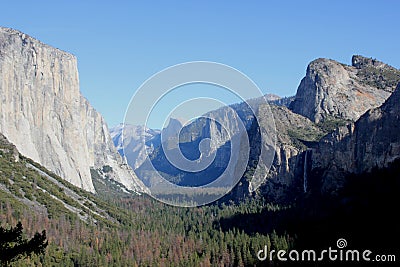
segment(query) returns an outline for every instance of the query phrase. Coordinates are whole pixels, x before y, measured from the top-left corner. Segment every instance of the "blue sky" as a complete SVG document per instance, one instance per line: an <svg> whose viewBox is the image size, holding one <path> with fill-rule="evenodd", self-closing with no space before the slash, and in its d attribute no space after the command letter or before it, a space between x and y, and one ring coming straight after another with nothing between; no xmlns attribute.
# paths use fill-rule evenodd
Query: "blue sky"
<svg viewBox="0 0 400 267"><path fill-rule="evenodd" d="M318 1L136 1L3 1L1 10L0 25L20 30L53 46L77 55L82 93L105 118L110 126L122 122L127 105L135 90L152 75L165 68L179 63L196 60L220 62L234 67L247 75L266 93L273 93L283 96L294 95L309 62L320 57L330 58L349 64L354 53L376 58L400 69L399 41L400 37L399 1Z"/></svg>

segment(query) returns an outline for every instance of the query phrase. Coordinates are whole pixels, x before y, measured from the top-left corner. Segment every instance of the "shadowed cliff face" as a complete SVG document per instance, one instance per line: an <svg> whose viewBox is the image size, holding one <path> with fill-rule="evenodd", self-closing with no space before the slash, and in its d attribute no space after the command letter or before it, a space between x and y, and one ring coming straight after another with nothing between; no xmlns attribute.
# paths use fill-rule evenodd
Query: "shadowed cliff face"
<svg viewBox="0 0 400 267"><path fill-rule="evenodd" d="M352 66L345 65L330 59L317 59L310 63L307 69L306 75L302 80L298 88L295 100L290 105L291 110L308 118L317 123L332 118L337 118L354 121L368 110L379 106L388 98L400 81L400 71L390 66L376 60L369 59L361 56L353 56L352 62Z"/></svg>
<svg viewBox="0 0 400 267"><path fill-rule="evenodd" d="M94 188L91 179L90 168L100 169L105 165L111 166L113 170L110 176L130 188L141 192L144 188L141 182L132 178L130 169L122 164L122 160L116 151L103 118L88 102L80 93L76 58L72 55L44 44L37 40L15 30L0 27L0 130L20 151L24 155L31 158L70 182L86 190L94 192Z"/></svg>
<svg viewBox="0 0 400 267"><path fill-rule="evenodd" d="M343 178L346 174L351 173L360 174L358 173L367 172L376 167L381 168L386 167L400 157L400 83L394 92L381 107L369 110L356 122L340 128L323 138L313 152L312 163L312 168L319 171L321 174L323 191L335 191L341 187Z"/></svg>

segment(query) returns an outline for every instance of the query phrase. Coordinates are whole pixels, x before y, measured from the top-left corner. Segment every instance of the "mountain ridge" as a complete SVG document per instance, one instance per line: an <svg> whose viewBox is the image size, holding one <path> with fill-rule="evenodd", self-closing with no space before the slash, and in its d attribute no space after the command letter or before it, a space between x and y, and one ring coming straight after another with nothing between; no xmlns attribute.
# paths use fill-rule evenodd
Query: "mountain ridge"
<svg viewBox="0 0 400 267"><path fill-rule="evenodd" d="M260 172L249 176L256 166L249 165L245 174L231 195L235 199L241 199L245 196L252 196L260 194L273 201L285 203L297 194L304 194L308 190L305 176L314 169L313 151L319 144L320 140L336 130L348 127L360 118L364 113L379 107L390 97L393 91L393 80L388 79L393 76L382 75L382 81L379 88L364 83L357 75L362 70L369 70L361 74L369 84L374 77L375 70L384 69L394 74L395 81L400 71L379 61L357 55L352 57L353 67L328 59L316 59L309 64L306 76L300 84L295 97L281 102L277 99L268 102L272 113L276 122L277 140L274 159L268 172ZM258 99L252 99L246 102L231 105L232 109L236 111L250 133L256 129L251 129L255 116L259 119L258 123L259 131L270 132L269 120L263 121L267 111L262 108ZM217 127L211 127L212 122L208 123L198 120L182 128L180 141L187 147L188 142L192 142L194 147L191 151L197 149L197 144L195 140L207 137L211 134L210 129L217 129ZM163 151L155 149L151 158L164 174L180 177L186 174L179 174L175 168L168 169L162 162L166 160ZM310 104L306 104L301 107L315 113L311 116L306 116L302 110L298 111L299 100L305 91L319 98L318 102L314 102L312 97L304 98L310 100ZM227 107L208 112L207 116L224 120L233 116L225 114ZM314 103L327 103L341 103L336 105L338 113L322 108L314 108ZM216 135L220 144L224 144L227 140L222 132ZM343 91L351 97L347 99L338 98L337 93ZM259 145L268 146L254 142L252 149L260 149ZM249 105L254 106L257 114L250 112ZM327 155L333 151L325 150L320 155ZM358 109L354 109L355 104L364 102ZM319 94L324 88L328 94ZM307 79L315 81L311 83L304 83ZM145 173L142 167L139 167L139 172ZM267 166L261 166L261 169L268 170ZM253 162L258 162L256 158L249 160ZM362 90L366 94L359 94ZM374 94L374 98L367 95ZM222 165L222 161L215 165ZM235 129L234 125L229 127ZM370 101L365 101L366 97ZM316 119L319 115L321 119Z"/></svg>

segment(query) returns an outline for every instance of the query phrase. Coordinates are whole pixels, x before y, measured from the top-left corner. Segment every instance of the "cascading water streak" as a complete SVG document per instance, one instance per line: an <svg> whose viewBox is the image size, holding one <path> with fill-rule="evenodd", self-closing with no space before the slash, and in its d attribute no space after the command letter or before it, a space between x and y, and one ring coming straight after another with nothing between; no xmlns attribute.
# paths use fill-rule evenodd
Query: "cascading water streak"
<svg viewBox="0 0 400 267"><path fill-rule="evenodd" d="M306 149L304 158L303 173L303 190L305 194L307 192L308 180L307 165L308 149L307 151Z"/></svg>

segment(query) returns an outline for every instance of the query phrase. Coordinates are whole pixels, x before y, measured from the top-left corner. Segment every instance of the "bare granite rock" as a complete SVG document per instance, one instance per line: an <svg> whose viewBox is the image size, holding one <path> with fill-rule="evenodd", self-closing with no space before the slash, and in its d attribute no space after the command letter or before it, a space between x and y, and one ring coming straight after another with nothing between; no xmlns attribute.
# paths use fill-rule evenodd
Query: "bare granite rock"
<svg viewBox="0 0 400 267"><path fill-rule="evenodd" d="M141 181L136 178L131 170L122 160L114 146L103 118L88 102L81 94L79 90L79 82L76 58L70 54L42 43L34 38L15 30L0 27L0 130L18 149L24 155L39 163L71 183L91 192L95 192L90 173L91 168L99 169L106 165L111 166L113 171L107 174L128 188L141 193L146 190Z"/></svg>
<svg viewBox="0 0 400 267"><path fill-rule="evenodd" d="M330 59L318 59L311 62L307 69L306 75L302 80L298 88L295 99L290 106L291 110L308 118L317 123L328 119L337 118L353 121L355 121L368 110L379 106L391 95L400 79L400 71L388 65L378 61L360 56L353 56L353 66L349 66Z"/></svg>

